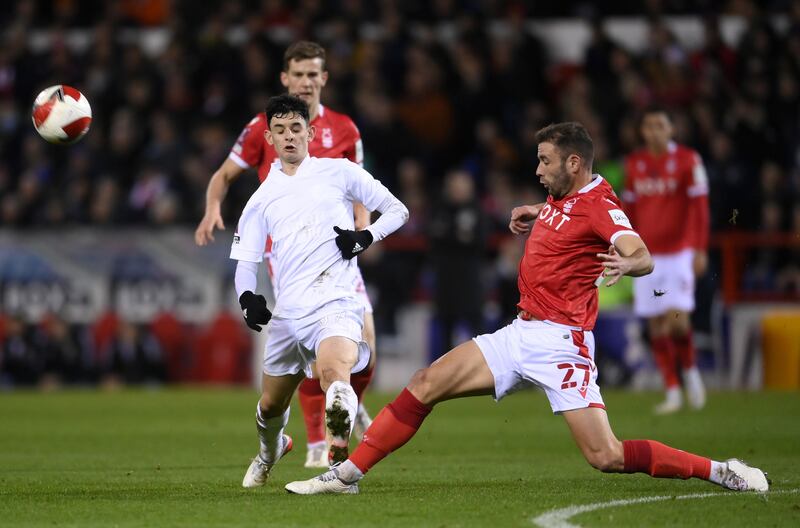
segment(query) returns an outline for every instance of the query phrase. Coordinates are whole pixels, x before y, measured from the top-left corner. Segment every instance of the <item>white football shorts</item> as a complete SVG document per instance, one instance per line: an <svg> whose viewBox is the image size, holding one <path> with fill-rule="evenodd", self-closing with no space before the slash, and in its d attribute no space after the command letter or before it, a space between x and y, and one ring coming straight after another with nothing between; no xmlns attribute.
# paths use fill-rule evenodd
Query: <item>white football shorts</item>
<svg viewBox="0 0 800 528"><path fill-rule="evenodd" d="M338 300L325 305L316 313L301 319L292 319L272 318L266 327L266 340L263 363L263 372L268 375L275 376L294 374L303 370L308 378L312 377L311 365L316 361L316 352L321 342L328 337L341 336L354 341L358 346L358 357L351 371L355 373L364 370L368 364L370 357L369 347L362 337L364 309L356 300Z"/></svg>
<svg viewBox="0 0 800 528"><path fill-rule="evenodd" d="M655 266L654 271L650 274L634 279L634 313L640 317L652 317L662 315L671 310L690 312L694 310L695 304L694 292L695 280L692 263L694 253L693 249L686 249L679 252L670 254L654 254L653 258Z"/></svg>
<svg viewBox="0 0 800 528"><path fill-rule="evenodd" d="M554 413L589 407L605 408L597 382L597 368L594 362L594 338L591 332L555 323L542 321L527 321L517 318L512 323L491 334L484 334L473 338L484 356L495 380L495 399L499 400L508 394L534 386L539 386L545 391Z"/></svg>

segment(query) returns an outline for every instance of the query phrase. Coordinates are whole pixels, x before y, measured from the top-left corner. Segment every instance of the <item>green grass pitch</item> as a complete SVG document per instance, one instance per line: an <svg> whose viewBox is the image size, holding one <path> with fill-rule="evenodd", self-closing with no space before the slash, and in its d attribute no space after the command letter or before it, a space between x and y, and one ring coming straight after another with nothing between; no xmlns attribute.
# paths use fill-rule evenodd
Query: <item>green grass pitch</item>
<svg viewBox="0 0 800 528"><path fill-rule="evenodd" d="M649 411L661 396L654 393L605 392L611 422L619 438L650 438L719 459L737 456L770 472L773 492L767 495L726 493L707 482L655 479L642 475L603 475L587 465L573 444L562 419L551 415L545 396L538 391L514 395L498 404L484 397L444 403L435 410L412 441L375 468L361 484L361 495L306 497L288 495L282 488L287 481L311 477L318 472L304 468L304 438L301 415L295 408L289 426L296 448L276 468L266 487L249 491L239 487L246 468L257 447L253 416L258 395L247 389L169 389L113 392L71 391L49 393L15 392L0 394L0 526L403 526L493 526L534 526L532 518L555 508L644 497L714 493L707 497L618 506L574 515L568 522L582 526L800 526L800 396L796 393L712 393L706 410L655 418ZM367 402L374 415L393 395L371 394Z"/></svg>

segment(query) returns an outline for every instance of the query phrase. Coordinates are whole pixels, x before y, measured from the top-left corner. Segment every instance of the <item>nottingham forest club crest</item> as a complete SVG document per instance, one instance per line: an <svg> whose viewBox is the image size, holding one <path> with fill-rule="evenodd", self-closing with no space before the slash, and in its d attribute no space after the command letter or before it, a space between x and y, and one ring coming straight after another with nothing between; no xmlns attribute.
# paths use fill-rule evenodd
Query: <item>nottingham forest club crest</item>
<svg viewBox="0 0 800 528"><path fill-rule="evenodd" d="M333 136L331 128L322 128L321 138L322 144L324 148L329 148L333 147Z"/></svg>

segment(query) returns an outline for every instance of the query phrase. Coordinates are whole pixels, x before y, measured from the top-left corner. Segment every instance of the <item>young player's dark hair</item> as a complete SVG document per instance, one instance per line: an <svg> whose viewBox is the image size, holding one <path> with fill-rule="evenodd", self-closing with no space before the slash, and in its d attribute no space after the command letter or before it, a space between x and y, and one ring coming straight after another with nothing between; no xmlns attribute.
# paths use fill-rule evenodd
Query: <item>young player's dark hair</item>
<svg viewBox="0 0 800 528"><path fill-rule="evenodd" d="M584 165L591 168L593 159L593 142L588 132L584 126L577 122L564 122L549 125L537 131L535 138L537 143L550 142L558 149L563 163L569 155L576 154L584 161Z"/></svg>
<svg viewBox="0 0 800 528"><path fill-rule="evenodd" d="M326 64L326 53L324 48L316 42L308 41L298 41L289 46L286 50L283 57L283 71L285 72L289 70L290 61L294 60L298 61L302 60L318 58L322 59L322 69L325 70Z"/></svg>
<svg viewBox="0 0 800 528"><path fill-rule="evenodd" d="M307 103L300 98L287 94L271 97L268 101L265 109L267 125L269 128L272 117L285 117L293 115L299 115L308 125L309 121L309 111Z"/></svg>

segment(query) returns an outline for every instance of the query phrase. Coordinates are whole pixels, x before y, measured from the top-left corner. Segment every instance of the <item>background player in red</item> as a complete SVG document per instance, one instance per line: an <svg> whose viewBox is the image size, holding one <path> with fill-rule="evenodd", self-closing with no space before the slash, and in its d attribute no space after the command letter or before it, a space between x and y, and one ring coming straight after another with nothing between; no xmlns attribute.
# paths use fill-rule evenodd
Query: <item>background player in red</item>
<svg viewBox="0 0 800 528"><path fill-rule="evenodd" d="M348 116L335 112L321 104L321 92L328 79L325 61L325 50L317 42L299 41L285 50L281 81L288 93L304 100L309 106L310 124L317 132L309 145L310 156L329 158L345 158L363 165L363 149L360 134L356 126ZM261 112L252 119L239 136L228 157L214 174L208 184L205 213L195 232L195 243L202 246L214 240L213 230L225 228L221 215L221 204L231 184L248 168L257 168L259 180L263 182L277 156L275 149L264 140L266 125L265 113ZM325 395L317 379L307 379L299 387L299 398L305 421L308 445L306 467L329 467L324 423ZM360 401L364 391L371 380L375 362L375 332L373 312L360 272L353 287L365 309L363 338L369 345L372 354L369 366L365 371L353 375L352 384ZM353 432L359 439L372 420L360 403ZM361 230L370 224L369 212L360 204L354 204L355 228ZM268 241L267 255L271 245Z"/></svg>
<svg viewBox="0 0 800 528"><path fill-rule="evenodd" d="M668 113L663 108L651 107L643 113L640 130L645 144L644 148L629 155L625 161L625 188L623 197L629 217L653 254L655 268L654 273L634 280L634 309L636 314L647 319L652 350L666 387L666 400L654 409L659 414L675 412L682 407L683 402L677 367L679 361L683 371L683 378L690 406L698 410L705 405L705 388L697 366L692 338L691 313L694 309L694 294L695 278L705 272L707 265L707 248L709 225L707 176L700 157L694 150L671 141L673 129Z"/></svg>
<svg viewBox="0 0 800 528"><path fill-rule="evenodd" d="M618 440L611 429L598 387L592 331L597 315L597 287L605 277L610 287L624 275L639 276L649 274L654 267L648 249L632 228L612 188L600 175L592 174L593 142L584 127L576 122L551 125L537 132L538 160L537 175L549 193L545 206L524 206L513 209L509 228L515 233L530 232L519 268L520 314L514 322L492 334L481 335L451 350L429 367L418 371L398 397L378 414L361 443L346 462L311 480L288 483L285 489L297 494L358 493L358 482L371 467L412 438L436 403L455 398L491 394L497 399L524 387L536 385L544 389L554 413L563 415L579 448L591 466L605 472L643 472L655 477L707 479L729 489L766 491L769 485L763 472L734 459L718 462L666 446L653 440ZM536 220L532 230L527 223Z"/></svg>

